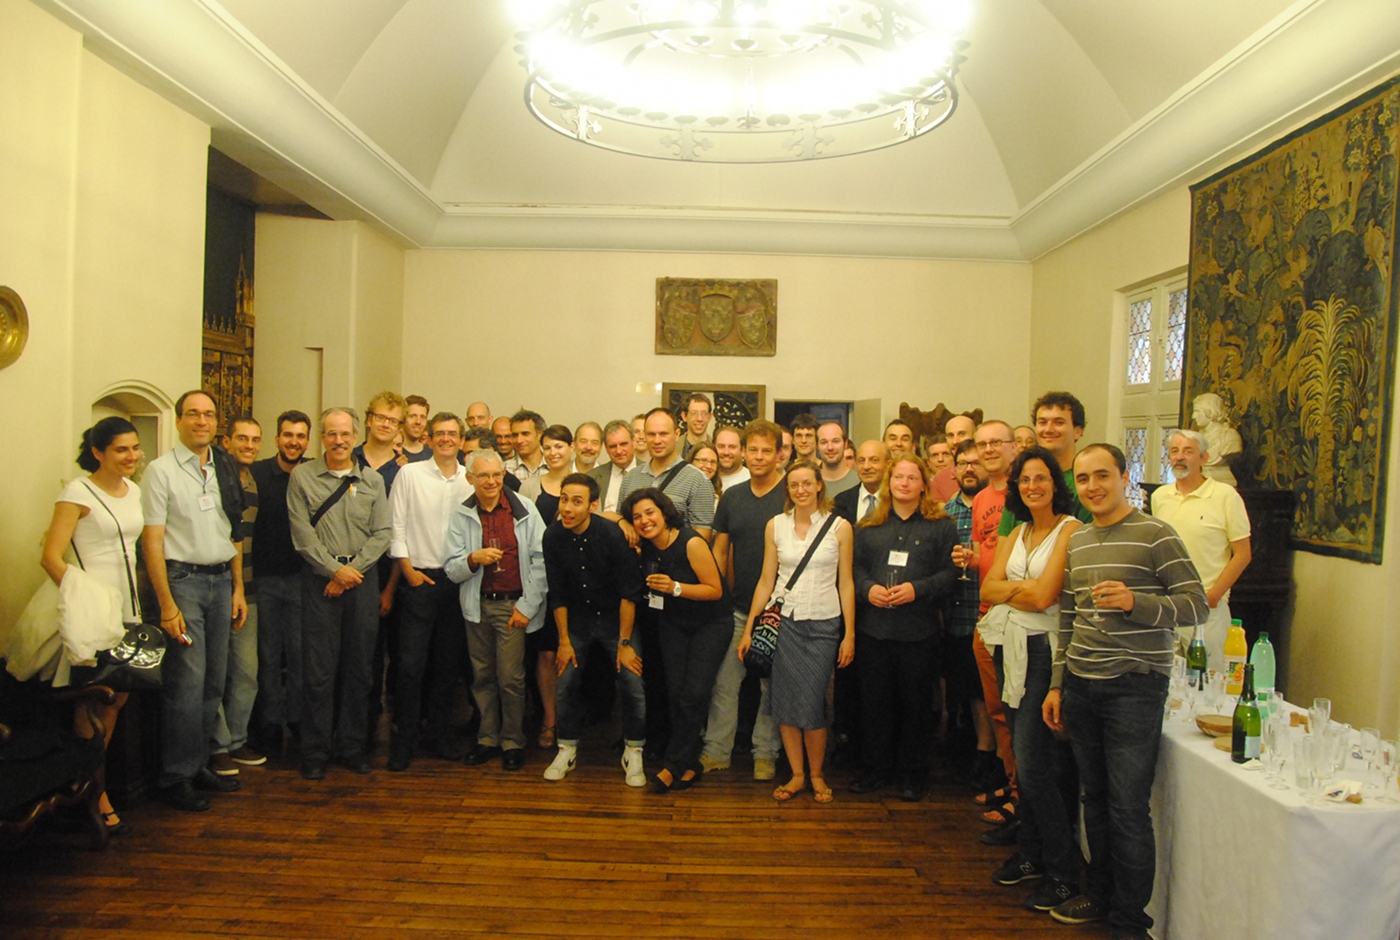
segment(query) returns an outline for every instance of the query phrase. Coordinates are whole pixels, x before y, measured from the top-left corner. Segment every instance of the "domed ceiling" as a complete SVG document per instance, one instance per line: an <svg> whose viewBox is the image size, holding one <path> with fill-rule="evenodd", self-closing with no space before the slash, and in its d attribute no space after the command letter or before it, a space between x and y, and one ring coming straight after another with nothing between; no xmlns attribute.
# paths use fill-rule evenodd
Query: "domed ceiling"
<svg viewBox="0 0 1400 940"><path fill-rule="evenodd" d="M410 246L736 251L914 257L1028 259L1169 188L1200 178L1400 69L1400 16L1391 0L976 0L958 110L946 125L921 138L880 152L793 164L740 166L665 162L602 151L556 135L529 115L504 0L38 0L84 32L88 46L212 125L214 145L335 219L363 218Z"/></svg>

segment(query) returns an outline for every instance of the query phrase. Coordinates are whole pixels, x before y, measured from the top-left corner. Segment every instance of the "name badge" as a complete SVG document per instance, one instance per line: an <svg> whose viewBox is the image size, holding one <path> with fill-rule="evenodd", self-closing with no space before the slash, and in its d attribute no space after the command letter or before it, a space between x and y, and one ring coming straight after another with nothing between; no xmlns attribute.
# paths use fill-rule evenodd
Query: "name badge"
<svg viewBox="0 0 1400 940"><path fill-rule="evenodd" d="M209 494L199 496L198 505L201 511L211 511L215 509L216 503L214 497Z"/></svg>
<svg viewBox="0 0 1400 940"><path fill-rule="evenodd" d="M907 566L909 557L909 553L905 551L895 551L891 550L889 554L888 564L891 566L900 567Z"/></svg>
<svg viewBox="0 0 1400 940"><path fill-rule="evenodd" d="M665 600L664 596L652 593L648 595L648 604L651 609L664 609L664 604Z"/></svg>

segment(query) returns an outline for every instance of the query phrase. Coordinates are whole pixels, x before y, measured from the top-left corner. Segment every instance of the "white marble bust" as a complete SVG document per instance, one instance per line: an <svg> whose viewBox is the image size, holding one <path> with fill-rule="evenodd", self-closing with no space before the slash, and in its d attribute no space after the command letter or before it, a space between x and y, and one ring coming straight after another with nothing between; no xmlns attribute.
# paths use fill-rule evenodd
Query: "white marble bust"
<svg viewBox="0 0 1400 940"><path fill-rule="evenodd" d="M1192 421L1205 437L1208 447L1208 456L1202 471L1208 477L1235 487L1237 481L1230 467L1230 458L1242 451L1242 440L1237 430L1228 424L1228 413L1220 396L1214 393L1203 393L1193 400Z"/></svg>

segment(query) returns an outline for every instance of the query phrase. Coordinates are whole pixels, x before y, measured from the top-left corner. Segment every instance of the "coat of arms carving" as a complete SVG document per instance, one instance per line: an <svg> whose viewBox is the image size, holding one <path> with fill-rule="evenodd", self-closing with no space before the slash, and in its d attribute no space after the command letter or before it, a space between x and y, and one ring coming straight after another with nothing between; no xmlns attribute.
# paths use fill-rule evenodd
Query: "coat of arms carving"
<svg viewBox="0 0 1400 940"><path fill-rule="evenodd" d="M776 351L776 279L734 280L714 279L657 278L656 354L668 355L773 356Z"/></svg>

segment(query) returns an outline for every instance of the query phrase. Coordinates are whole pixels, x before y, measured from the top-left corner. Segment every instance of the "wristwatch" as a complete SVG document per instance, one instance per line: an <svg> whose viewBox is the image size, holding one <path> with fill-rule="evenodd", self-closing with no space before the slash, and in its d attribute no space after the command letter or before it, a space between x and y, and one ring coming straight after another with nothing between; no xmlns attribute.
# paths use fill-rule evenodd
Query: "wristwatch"
<svg viewBox="0 0 1400 940"><path fill-rule="evenodd" d="M620 638L617 644L621 647L625 647L632 648L632 641L630 637L626 638Z"/></svg>
<svg viewBox="0 0 1400 940"><path fill-rule="evenodd" d="M682 585L678 582L673 582L673 587L672 591L672 595L679 598L681 595Z"/></svg>

